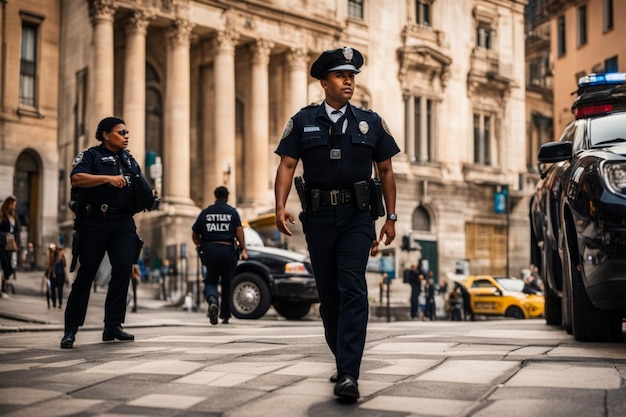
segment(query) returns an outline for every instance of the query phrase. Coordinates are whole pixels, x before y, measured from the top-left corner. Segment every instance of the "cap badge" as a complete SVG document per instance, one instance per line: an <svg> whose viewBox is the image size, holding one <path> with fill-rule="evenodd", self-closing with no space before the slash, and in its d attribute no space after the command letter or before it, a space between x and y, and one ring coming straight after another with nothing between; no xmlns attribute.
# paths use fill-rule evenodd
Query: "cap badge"
<svg viewBox="0 0 626 417"><path fill-rule="evenodd" d="M358 125L358 127L359 129L362 134L366 134L369 130L369 126L367 122L365 121L360 121Z"/></svg>
<svg viewBox="0 0 626 417"><path fill-rule="evenodd" d="M346 62L348 62L352 61L353 57L353 49L350 47L344 47L342 51L343 55L346 60Z"/></svg>

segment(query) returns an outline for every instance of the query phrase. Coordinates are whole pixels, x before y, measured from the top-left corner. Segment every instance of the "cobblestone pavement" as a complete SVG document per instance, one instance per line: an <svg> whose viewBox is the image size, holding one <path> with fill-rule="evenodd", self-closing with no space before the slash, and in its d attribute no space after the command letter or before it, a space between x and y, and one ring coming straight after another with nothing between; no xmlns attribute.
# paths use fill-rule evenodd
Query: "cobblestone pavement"
<svg viewBox="0 0 626 417"><path fill-rule="evenodd" d="M39 273L20 274L16 285L18 293L0 301L0 416L206 416L210 417L319 416L399 417L404 416L509 416L597 416L616 417L626 415L626 353L625 344L582 344L560 330L544 324L543 320L483 320L472 322L371 321L359 384L361 399L353 405L335 401L328 377L334 372L334 363L324 341L322 324L314 311L301 321L286 321L271 312L261 320L233 320L227 325L210 326L204 312L187 312L154 299L149 285L143 286L137 315L128 313L125 328L136 336L135 342L101 342L104 291L92 294L86 326L78 333L74 350L59 349L63 319L62 309L48 309L36 283Z"/></svg>

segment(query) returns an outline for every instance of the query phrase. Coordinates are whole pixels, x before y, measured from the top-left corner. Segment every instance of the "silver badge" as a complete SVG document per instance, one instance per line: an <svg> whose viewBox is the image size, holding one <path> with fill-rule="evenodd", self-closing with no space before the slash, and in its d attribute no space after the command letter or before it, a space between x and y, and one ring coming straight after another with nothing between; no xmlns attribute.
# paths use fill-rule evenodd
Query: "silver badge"
<svg viewBox="0 0 626 417"><path fill-rule="evenodd" d="M330 159L334 160L338 160L341 159L341 149L331 149L330 152Z"/></svg>
<svg viewBox="0 0 626 417"><path fill-rule="evenodd" d="M366 134L369 130L369 126L367 122L365 121L360 121L358 126L360 131L362 134Z"/></svg>
<svg viewBox="0 0 626 417"><path fill-rule="evenodd" d="M343 52L342 50L343 55L346 60L346 62L350 62L353 58L353 49L350 47L343 47Z"/></svg>

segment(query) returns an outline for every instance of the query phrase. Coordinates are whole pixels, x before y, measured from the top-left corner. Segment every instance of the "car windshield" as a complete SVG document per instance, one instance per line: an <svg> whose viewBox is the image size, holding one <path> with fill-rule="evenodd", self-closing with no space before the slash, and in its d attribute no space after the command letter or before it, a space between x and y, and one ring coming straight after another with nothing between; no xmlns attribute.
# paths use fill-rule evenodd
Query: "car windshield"
<svg viewBox="0 0 626 417"><path fill-rule="evenodd" d="M622 113L613 114L603 117L599 117L591 120L590 128L591 147L603 147L626 142L626 113Z"/></svg>
<svg viewBox="0 0 626 417"><path fill-rule="evenodd" d="M495 278L498 283L507 291L512 291L521 292L524 286L523 280L515 278L501 277L499 278Z"/></svg>
<svg viewBox="0 0 626 417"><path fill-rule="evenodd" d="M248 226L247 226L245 227L244 228L244 237L246 245L247 246L264 246L264 243L262 238L258 232L252 228Z"/></svg>

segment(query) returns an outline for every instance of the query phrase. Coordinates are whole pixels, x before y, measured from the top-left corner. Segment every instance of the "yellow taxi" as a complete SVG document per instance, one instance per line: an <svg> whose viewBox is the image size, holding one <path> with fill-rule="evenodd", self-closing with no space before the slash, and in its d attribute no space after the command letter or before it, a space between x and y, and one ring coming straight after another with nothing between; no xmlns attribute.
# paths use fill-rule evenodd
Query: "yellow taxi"
<svg viewBox="0 0 626 417"><path fill-rule="evenodd" d="M544 296L541 294L527 294L523 292L524 284L523 280L510 277L495 277L488 275L470 275L461 283L470 295L470 307L473 315L502 316L520 319L542 317L544 310Z"/></svg>

